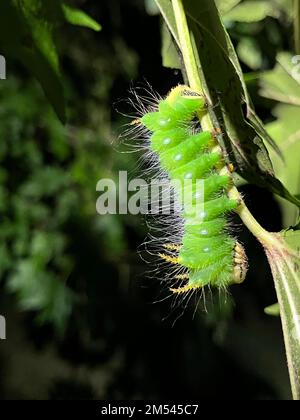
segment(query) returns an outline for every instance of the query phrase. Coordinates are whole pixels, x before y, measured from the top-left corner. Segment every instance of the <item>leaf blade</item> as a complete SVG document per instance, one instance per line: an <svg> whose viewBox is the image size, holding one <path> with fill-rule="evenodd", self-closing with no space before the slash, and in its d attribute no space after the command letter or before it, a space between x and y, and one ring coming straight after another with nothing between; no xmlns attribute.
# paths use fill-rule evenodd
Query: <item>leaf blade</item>
<svg viewBox="0 0 300 420"><path fill-rule="evenodd" d="M62 7L62 8L65 20L71 24L76 26L80 26L88 28L93 30L97 32L101 31L102 27L99 23L86 13L80 9L76 8L70 6L63 2Z"/></svg>
<svg viewBox="0 0 300 420"><path fill-rule="evenodd" d="M300 231L289 230L282 233L277 237L279 241L278 246L266 246L266 252L271 268L275 285L279 305L286 350L293 396L295 400L300 400Z"/></svg>

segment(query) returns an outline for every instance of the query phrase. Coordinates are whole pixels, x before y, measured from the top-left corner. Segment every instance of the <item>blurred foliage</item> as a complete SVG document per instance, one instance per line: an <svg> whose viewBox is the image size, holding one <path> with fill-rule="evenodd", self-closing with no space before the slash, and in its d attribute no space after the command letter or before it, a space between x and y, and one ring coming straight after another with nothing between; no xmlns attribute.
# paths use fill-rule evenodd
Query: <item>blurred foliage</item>
<svg viewBox="0 0 300 420"><path fill-rule="evenodd" d="M281 103L271 111L276 118L276 120L268 124L268 130L279 146L283 154L283 159L272 155L274 166L279 177L288 187L293 194L300 194L300 167L298 158L300 155L300 129L298 117L300 110L300 74L299 69L300 57L295 56L296 61L290 53L284 52L277 55L277 63L274 70L263 73L261 80L261 95ZM281 202L283 208L285 219L284 221L286 226L292 225L296 224L297 216L297 212L294 207L288 205L287 203Z"/></svg>
<svg viewBox="0 0 300 420"><path fill-rule="evenodd" d="M65 45L68 55L64 59L77 61L76 66L86 72L82 77L88 77L90 73L98 72L104 76L85 88L93 93L84 104L84 115L80 115L83 110L74 106L70 123L64 127L56 117L41 94L37 86L27 79L10 76L0 85L1 105L0 120L1 134L0 157L2 163L0 192L1 196L0 253L0 275L5 281L7 290L15 293L20 308L36 311L38 323L51 322L63 333L74 302L81 300L73 289L76 279L70 284L70 276L76 276L76 256L72 254L72 224L84 223L99 237L99 252L103 236L107 242L105 251L115 259L124 251L126 242L120 217L98 218L95 209L96 196L95 189L97 181L102 177L114 178L116 174L115 167L128 159L119 153L115 159L110 117L111 111L106 104L112 83L126 65L125 76L129 77L136 73L136 57L119 38L112 40L115 49L111 52L106 48L105 59L97 58L90 69L89 56L82 53L76 58L81 45ZM71 102L78 104L81 92L75 90L71 80L67 85ZM88 26L90 22L82 22L82 15L67 9L68 20ZM120 66L118 60L110 60L116 50L127 56ZM41 33L36 33L39 43L49 44ZM52 64L58 63L55 52Z"/></svg>
<svg viewBox="0 0 300 420"><path fill-rule="evenodd" d="M21 84L18 80L11 78L0 86L2 102L0 121L2 135L1 152L1 206L2 222L0 226L1 246L1 274L6 278L7 288L16 293L19 304L23 309L38 310L38 318L39 322L52 321L62 330L71 310L71 302L76 298L67 285L70 274L74 268L74 257L68 251L72 236L66 232L66 226L73 218L80 218L90 224L101 234L105 228L113 237L114 253L122 252L122 230L116 219L109 227L95 217L95 195L94 191L97 179L110 173L108 147L99 141L103 135L104 126L99 134L90 132L88 128L62 127L41 96L37 88L31 84ZM101 165L97 156L106 156L107 166Z"/></svg>

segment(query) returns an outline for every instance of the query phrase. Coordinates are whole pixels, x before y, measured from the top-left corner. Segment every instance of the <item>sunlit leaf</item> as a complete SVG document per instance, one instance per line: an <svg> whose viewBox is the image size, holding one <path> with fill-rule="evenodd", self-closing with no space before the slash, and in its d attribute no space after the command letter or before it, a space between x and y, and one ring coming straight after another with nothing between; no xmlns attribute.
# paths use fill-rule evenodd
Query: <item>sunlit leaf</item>
<svg viewBox="0 0 300 420"><path fill-rule="evenodd" d="M231 10L241 2L241 0L216 0L216 4L220 13L223 15L227 13Z"/></svg>
<svg viewBox="0 0 300 420"><path fill-rule="evenodd" d="M179 54L171 35L169 30L166 24L162 24L162 56L163 66L168 68L179 69L181 68L181 64L179 58Z"/></svg>
<svg viewBox="0 0 300 420"><path fill-rule="evenodd" d="M155 2L155 0L144 0L145 2L145 8L148 14L151 15L157 15L159 12L159 10Z"/></svg>
<svg viewBox="0 0 300 420"><path fill-rule="evenodd" d="M261 68L262 64L262 59L263 61L261 50L260 50L258 45L253 38L242 38L238 44L237 48L237 52L239 57L247 66L253 70L257 70Z"/></svg>
<svg viewBox="0 0 300 420"><path fill-rule="evenodd" d="M277 176L287 187L291 193L297 196L300 192L300 167L299 163L300 151L300 128L299 121L300 107L290 105L282 104L277 106L273 112L277 119L273 122L268 124L267 128L281 150L282 151L283 159L279 158L271 149L270 152L275 170ZM294 225L296 222L299 212L297 208L286 201L280 200L280 204L283 210L284 224L286 227Z"/></svg>
<svg viewBox="0 0 300 420"><path fill-rule="evenodd" d="M276 303L274 304L269 306L264 309L264 311L267 315L274 316L280 316L280 308L278 303Z"/></svg>
<svg viewBox="0 0 300 420"><path fill-rule="evenodd" d="M300 106L300 74L298 70L299 65L296 60L294 62L293 56L287 52L283 52L277 55L277 64L274 70L264 73L261 79L261 90L260 92L262 96L282 102ZM298 63L300 63L300 59L299 58Z"/></svg>
<svg viewBox="0 0 300 420"><path fill-rule="evenodd" d="M274 240L273 244L268 244L265 248L272 272L277 294L287 355L288 364L293 395L295 399L300 399L300 231L288 230L279 235L274 235Z"/></svg>
<svg viewBox="0 0 300 420"><path fill-rule="evenodd" d="M86 27L95 31L100 31L102 26L91 17L80 9L74 8L66 4L63 4L62 7L65 19L70 23L73 25L82 26L82 27Z"/></svg>
<svg viewBox="0 0 300 420"><path fill-rule="evenodd" d="M287 53L280 53L277 58L277 64L274 70L262 75L261 80L261 94L271 99L277 100L283 103L274 109L273 114L277 119L273 122L268 124L267 128L269 133L274 138L282 153L284 159L280 159L271 149L270 151L276 174L280 180L284 183L291 193L297 196L300 192L300 167L299 163L300 149L300 127L299 123L300 103L300 78L297 70L296 63L291 54ZM298 209L286 202L280 200L280 204L283 210L284 224L287 227L295 224L298 216Z"/></svg>
<svg viewBox="0 0 300 420"><path fill-rule="evenodd" d="M65 102L63 92L63 88L59 71L58 57L56 48L53 37L53 32L60 17L60 3L56 0L50 1L32 0L16 0L12 2L8 2L4 0L0 0L0 6L1 10L0 19L0 41L6 54L21 61L35 76L39 81L46 95L53 106L59 118L64 122L65 120Z"/></svg>
<svg viewBox="0 0 300 420"><path fill-rule="evenodd" d="M273 10L274 12L273 6L270 0L266 1L254 1L248 0L239 4L228 12L224 14L224 19L229 20L240 22L256 22L262 20L268 16L273 15Z"/></svg>

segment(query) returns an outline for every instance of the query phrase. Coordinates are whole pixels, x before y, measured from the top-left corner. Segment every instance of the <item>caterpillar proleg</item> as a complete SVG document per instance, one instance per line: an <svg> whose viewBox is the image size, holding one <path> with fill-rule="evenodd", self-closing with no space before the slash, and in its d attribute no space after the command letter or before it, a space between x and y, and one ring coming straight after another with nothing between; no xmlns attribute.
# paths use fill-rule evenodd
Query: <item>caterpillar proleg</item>
<svg viewBox="0 0 300 420"><path fill-rule="evenodd" d="M182 229L181 237L176 242L163 245L159 255L161 259L172 266L179 268L174 275L173 284L170 289L174 294L181 294L200 289L206 286L225 287L235 283L240 283L244 281L247 270L247 259L243 248L230 233L228 221L228 214L237 208L238 202L228 197L227 191L232 184L232 166L226 166L221 149L218 144L215 133L195 129L195 120L205 110L206 102L203 96L193 91L189 87L180 85L175 88L163 99L159 101L157 108L146 113L139 119L138 123L147 130L150 137L150 149L156 156L162 169L167 175L171 183L176 180L183 185L188 179L191 194L182 194L175 185L174 189L180 198ZM198 188L198 180L203 180L202 189Z"/></svg>

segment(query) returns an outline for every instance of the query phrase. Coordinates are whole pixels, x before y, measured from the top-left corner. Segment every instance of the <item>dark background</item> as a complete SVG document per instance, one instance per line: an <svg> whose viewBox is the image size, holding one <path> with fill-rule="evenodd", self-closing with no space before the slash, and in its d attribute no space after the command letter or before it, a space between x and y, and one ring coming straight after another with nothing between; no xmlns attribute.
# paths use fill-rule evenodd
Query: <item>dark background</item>
<svg viewBox="0 0 300 420"><path fill-rule="evenodd" d="M134 170L137 157L124 153L118 139L129 119L122 115L128 112L126 101L129 88L148 83L162 95L181 80L179 73L162 67L160 52L160 18L147 14L143 2L114 0L97 2L91 0L75 2L103 25L103 31L96 33L82 28L62 27L58 41L69 109L69 119L66 128L60 124L37 83L17 63L8 62L8 79L0 83L1 182L0 265L1 278L0 311L7 319L7 341L0 341L0 395L2 399L259 399L287 399L290 394L279 318L271 318L264 314L265 307L276 302L272 279L264 253L253 237L235 220L237 234L246 247L250 262L249 274L244 285L232 287L226 299L216 293L206 295L207 313L201 304L195 313L195 301L182 313L180 308L173 310L169 299L153 304L164 297L159 283L144 276L148 268L136 251L148 232L142 216L98 216L95 209L97 181L105 176L116 179L119 170ZM269 230L281 230L281 216L279 208L270 194L249 185L242 188L246 201L255 217ZM269 115L264 102L258 100L254 85L253 91L261 117L268 119ZM265 67L271 67L274 63L276 48L266 58ZM283 34L278 43L286 42ZM259 36L264 39L263 27Z"/></svg>

